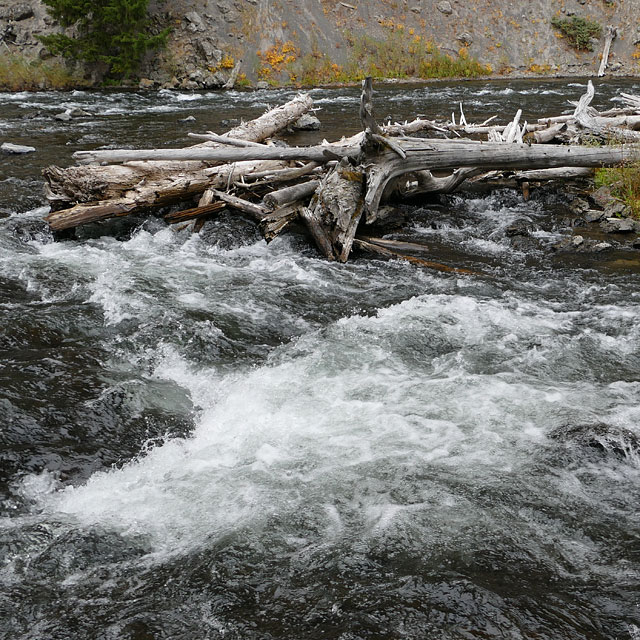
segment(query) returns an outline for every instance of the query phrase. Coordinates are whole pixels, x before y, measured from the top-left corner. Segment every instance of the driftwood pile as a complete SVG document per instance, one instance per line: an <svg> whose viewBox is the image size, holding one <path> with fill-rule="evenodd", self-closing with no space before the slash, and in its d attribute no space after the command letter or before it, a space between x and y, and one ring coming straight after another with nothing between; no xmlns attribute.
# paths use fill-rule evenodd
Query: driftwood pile
<svg viewBox="0 0 640 640"><path fill-rule="evenodd" d="M173 207L163 218L173 224L194 221L195 230L223 209L237 210L255 219L268 242L280 235L294 220L303 222L326 259L346 262L354 245L385 255L393 254L392 243L367 236L367 227L379 221L384 215L383 201L429 193L446 193L458 188L467 179L486 179L506 170L520 182L574 178L597 167L640 161L640 98L622 94L623 107L598 114L590 105L595 93L591 83L572 114L540 119L534 123L520 123L521 111L506 125L492 124L495 117L478 125L467 123L461 104L459 117L443 123L420 119L405 124L378 125L373 116L371 79L364 80L360 112L363 131L349 139L307 147L284 147L268 140L313 108L310 96L304 95L224 134L189 134L203 142L185 149L80 151L73 155L79 165L67 168L49 167L43 171L51 210L47 220L52 230L58 231L121 216ZM427 131L431 137L414 137ZM187 208L176 211L176 204ZM580 144L588 137L589 145Z"/></svg>

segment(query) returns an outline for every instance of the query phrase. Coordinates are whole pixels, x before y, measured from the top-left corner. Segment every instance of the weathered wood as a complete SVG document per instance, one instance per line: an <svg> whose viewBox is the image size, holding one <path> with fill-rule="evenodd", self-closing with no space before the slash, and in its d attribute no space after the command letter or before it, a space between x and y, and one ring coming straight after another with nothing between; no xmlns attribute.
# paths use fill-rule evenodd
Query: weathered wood
<svg viewBox="0 0 640 640"><path fill-rule="evenodd" d="M226 135L231 138L260 142L287 128L312 108L313 102L309 94L300 94L285 104L271 109L261 116L255 119L231 129Z"/></svg>
<svg viewBox="0 0 640 640"><path fill-rule="evenodd" d="M254 160L301 160L320 163L349 156L356 157L360 151L360 147L346 147L334 145L318 145L310 147L288 147L270 146L243 148L197 148L191 147L182 149L112 150L80 151L74 153L73 157L79 164L122 163L136 161L200 161L210 163L219 163L240 162Z"/></svg>
<svg viewBox="0 0 640 640"><path fill-rule="evenodd" d="M376 220L378 205L389 181L403 174L429 169L439 169L465 167L478 167L486 170L497 169L538 169L568 167L587 167L610 166L640 159L640 145L591 147L573 146L512 144L494 143L467 144L459 143L452 145L444 141L428 140L420 147L415 143L402 145L408 156L405 160L390 152L378 155L375 163L367 162L368 188L366 198L366 218L368 225Z"/></svg>
<svg viewBox="0 0 640 640"><path fill-rule="evenodd" d="M607 25L605 33L605 40L604 49L602 54L601 63L598 72L598 77L601 77L605 75L606 68L608 64L608 61L611 45L613 41L617 35L617 29L611 25Z"/></svg>
<svg viewBox="0 0 640 640"><path fill-rule="evenodd" d="M364 131L369 131L374 134L383 134L373 115L373 92L372 77L366 77L362 82L362 90L360 108L360 119Z"/></svg>
<svg viewBox="0 0 640 640"><path fill-rule="evenodd" d="M225 84L222 89L229 90L233 89L237 80L240 70L242 64L242 60L238 60L233 68L229 78Z"/></svg>
<svg viewBox="0 0 640 640"><path fill-rule="evenodd" d="M591 133L600 137L605 140L613 139L619 142L640 142L640 132L632 131L616 126L603 124L597 117L597 111L595 117L590 108L590 104L595 94L594 84L589 79L586 93L582 96L577 104L574 114L576 122Z"/></svg>
<svg viewBox="0 0 640 640"><path fill-rule="evenodd" d="M64 169L57 167L48 167L42 171L46 180L45 194L53 209L64 209L75 203L92 202L114 199L127 200L127 191L134 189L143 192L140 198L141 207L154 206L147 191L153 192L153 185L157 185L159 192L167 190L167 181L173 179L193 182L197 184L202 182L202 171L209 166L204 162L193 161L189 162L132 162L122 165L71 167ZM308 94L302 94L288 102L267 112L254 120L232 129L224 135L234 140L243 140L258 143L273 135L294 122L314 105ZM191 148L214 148L219 146L217 142L207 141ZM275 169L276 165L269 165Z"/></svg>
<svg viewBox="0 0 640 640"><path fill-rule="evenodd" d="M333 254L338 261L346 262L350 253L357 227L363 212L364 176L361 171L352 167L347 161L343 161L333 170L329 172L317 189L310 207L325 230L331 246Z"/></svg>
<svg viewBox="0 0 640 640"><path fill-rule="evenodd" d="M557 135L567 127L566 123L558 123L539 131L532 133L537 144L543 144L548 143L555 139Z"/></svg>
<svg viewBox="0 0 640 640"><path fill-rule="evenodd" d="M392 250L379 243L380 239L376 239L367 237L358 237L354 239L354 246L359 249L373 253L387 258L404 260L413 264L424 267L450 273L456 273L462 275L485 275L468 269L453 267L447 265L400 253Z"/></svg>
<svg viewBox="0 0 640 640"><path fill-rule="evenodd" d="M219 135L209 131L204 134L188 133L188 136L197 139L201 139L225 145L244 148L249 147L264 147L265 145L256 142L234 138L229 137L225 135Z"/></svg>
<svg viewBox="0 0 640 640"><path fill-rule="evenodd" d="M319 183L319 180L311 180L306 182L300 183L274 191L266 195L263 200L264 204L272 210L290 203L305 200L313 195Z"/></svg>
<svg viewBox="0 0 640 640"><path fill-rule="evenodd" d="M70 208L51 212L45 219L53 231L58 231L105 220L109 218L152 209L168 205L175 204L203 193L209 187L225 188L227 184L253 172L283 168L282 163L267 161L262 163L250 162L225 165L195 172L184 172L180 176L172 175L167 176L161 181L148 181L142 180L119 196L117 191L107 199L98 199L92 202L80 203ZM98 170L102 167L93 167Z"/></svg>
<svg viewBox="0 0 640 640"><path fill-rule="evenodd" d="M318 248L324 257L331 261L335 261L335 255L329 237L316 212L304 206L300 211L299 215L306 225Z"/></svg>
<svg viewBox="0 0 640 640"><path fill-rule="evenodd" d="M172 224L179 223L195 219L215 213L216 213L226 208L227 204L223 202L216 202L211 204L201 205L197 207L171 213L164 216L165 221Z"/></svg>
<svg viewBox="0 0 640 640"><path fill-rule="evenodd" d="M259 224L259 228L265 239L268 243L272 241L279 235L293 222L299 217L302 207L299 203L292 203L279 208L263 217Z"/></svg>
<svg viewBox="0 0 640 640"><path fill-rule="evenodd" d="M252 203L248 201L224 192L213 189L210 190L214 197L224 202L232 208L234 208L247 214L257 221L261 221L268 211L265 207Z"/></svg>
<svg viewBox="0 0 640 640"><path fill-rule="evenodd" d="M440 193L444 194L453 192L467 180L473 177L483 174L487 170L477 167L467 167L454 170L450 175L438 177L434 176L431 171L427 170L419 171L412 175L417 179L399 191L404 197L413 197L420 194L433 193Z"/></svg>

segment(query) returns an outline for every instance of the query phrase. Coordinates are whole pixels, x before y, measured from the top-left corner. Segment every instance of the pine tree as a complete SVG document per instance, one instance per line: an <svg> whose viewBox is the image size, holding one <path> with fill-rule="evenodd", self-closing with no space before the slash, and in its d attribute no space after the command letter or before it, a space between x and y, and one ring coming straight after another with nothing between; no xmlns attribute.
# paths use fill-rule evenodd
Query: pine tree
<svg viewBox="0 0 640 640"><path fill-rule="evenodd" d="M108 76L115 78L127 77L138 68L145 51L165 45L169 30L167 29L155 35L150 33L147 12L148 0L102 0L98 3L94 0L43 0L53 18L66 28L74 27L74 35L56 34L39 37L51 53L76 60L105 63L109 67Z"/></svg>

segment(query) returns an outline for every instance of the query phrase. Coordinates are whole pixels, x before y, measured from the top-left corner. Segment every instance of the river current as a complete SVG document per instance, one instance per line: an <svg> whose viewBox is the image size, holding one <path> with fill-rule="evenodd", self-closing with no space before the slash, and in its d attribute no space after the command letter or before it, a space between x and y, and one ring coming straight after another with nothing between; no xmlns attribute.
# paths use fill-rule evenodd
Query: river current
<svg viewBox="0 0 640 640"><path fill-rule="evenodd" d="M231 118L251 118L294 95L287 91L188 94L167 92L0 93L0 141L34 145L37 153L0 159L0 637L14 640L211 639L640 639L640 268L637 249L576 256L547 250L566 235L571 193L535 188L529 201L508 190L450 196L403 207L408 223L394 236L426 244L428 258L482 273L465 277L357 254L347 265L328 264L298 234L264 244L252 223L230 213L208 222L200 234L168 227L157 218L126 220L81 230L75 239L55 242L38 222L46 212L40 169L48 164L68 165L77 148L187 146L187 131L226 130ZM378 87L377 117L445 116L464 102L466 118L478 122L496 113L504 123L522 106L528 119L559 113L584 92L585 82L525 81ZM288 138L301 143L357 132L358 90L313 90L323 130ZM606 108L620 91L640 93L640 81L599 82L595 107ZM521 222L531 227L531 244L518 244L507 229ZM63 123L52 116L74 106L92 114Z"/></svg>

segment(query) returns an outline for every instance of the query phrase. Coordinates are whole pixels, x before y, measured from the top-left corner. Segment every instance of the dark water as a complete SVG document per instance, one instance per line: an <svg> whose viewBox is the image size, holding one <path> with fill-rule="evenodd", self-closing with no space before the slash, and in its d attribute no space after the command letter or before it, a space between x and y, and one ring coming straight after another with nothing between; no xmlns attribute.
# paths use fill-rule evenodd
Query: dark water
<svg viewBox="0 0 640 640"><path fill-rule="evenodd" d="M640 436L640 293L637 251L623 250L576 256L549 251L565 236L570 194L538 190L528 202L507 191L417 203L399 237L425 243L430 258L484 272L484 277L462 277L360 256L344 267L325 263L301 237L288 235L266 246L250 223L228 216L208 223L199 236L152 219L84 231L77 240L54 243L37 222L45 212L39 170L48 163L67 164L76 149L188 145L186 131L225 130L224 119L255 116L292 94L282 91L251 94L105 93L0 94L0 139L38 147L34 155L0 158L0 264L0 637L27 639L275 638L640 639L640 458L635 438ZM520 106L528 119L562 111L585 90L582 83L490 83L381 88L376 99L379 118L445 115L464 101L467 120L481 121L497 112L505 123ZM313 91L327 139L357 131L358 90ZM606 107L620 91L640 93L640 81L618 81L597 86L597 107ZM64 124L51 116L72 105L96 114ZM507 232L517 222L534 229L526 243ZM311 142L317 133L290 139Z"/></svg>

